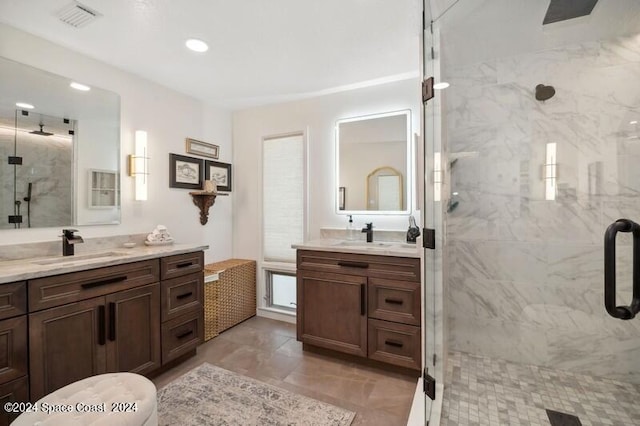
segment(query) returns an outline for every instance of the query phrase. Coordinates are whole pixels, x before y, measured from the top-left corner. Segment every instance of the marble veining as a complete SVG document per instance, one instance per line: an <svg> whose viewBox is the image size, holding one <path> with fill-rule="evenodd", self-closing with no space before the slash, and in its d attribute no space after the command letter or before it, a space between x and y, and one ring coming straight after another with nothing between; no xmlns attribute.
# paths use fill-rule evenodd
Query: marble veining
<svg viewBox="0 0 640 426"><path fill-rule="evenodd" d="M327 239L318 239L299 244L293 244L292 248L297 249L349 253L377 255L392 256L409 257L420 258L420 245L397 242L381 242L377 243L355 242L347 242L349 244L354 243L357 245L342 245L346 242L343 240Z"/></svg>
<svg viewBox="0 0 640 426"><path fill-rule="evenodd" d="M622 217L640 222L640 111L640 85L630 83L640 81L640 37L636 35L600 41L581 43L442 70L444 79L453 83L445 93L444 115L450 158L459 158L449 171L449 180L459 206L446 217L446 285L449 349L480 355L640 383L640 320L622 321L609 317L603 306L603 233L609 224ZM628 304L631 296L631 238L621 234L617 246L618 304ZM547 143L557 143L557 192L554 200L545 200L544 168ZM534 100L534 88L539 83L555 86L556 96L544 102Z"/></svg>
<svg viewBox="0 0 640 426"><path fill-rule="evenodd" d="M14 260L8 260L0 261L0 283L6 283L26 280L35 278L62 274L150 259L167 256L204 250L208 249L208 245L186 244L175 244L164 246L148 246L140 245L130 249L122 247L117 249L90 251L79 253L77 259L72 256L64 257L60 255L54 256L36 256ZM61 263L46 263L59 260ZM98 256L106 253L110 255L102 257ZM82 255L89 255L87 258ZM93 255L97 257L88 257Z"/></svg>

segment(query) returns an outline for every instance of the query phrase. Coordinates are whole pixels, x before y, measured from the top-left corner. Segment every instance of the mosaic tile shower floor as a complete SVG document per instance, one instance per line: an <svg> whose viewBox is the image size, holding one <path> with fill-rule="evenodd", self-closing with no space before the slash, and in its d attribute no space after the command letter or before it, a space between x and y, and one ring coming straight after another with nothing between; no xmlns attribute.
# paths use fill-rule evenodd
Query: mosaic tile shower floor
<svg viewBox="0 0 640 426"><path fill-rule="evenodd" d="M503 425L508 426L546 426L550 425L545 409L549 409L575 415L579 418L583 426L625 426L640 425L640 386L622 382L528 365L524 365L452 351L449 355L441 426Z"/></svg>

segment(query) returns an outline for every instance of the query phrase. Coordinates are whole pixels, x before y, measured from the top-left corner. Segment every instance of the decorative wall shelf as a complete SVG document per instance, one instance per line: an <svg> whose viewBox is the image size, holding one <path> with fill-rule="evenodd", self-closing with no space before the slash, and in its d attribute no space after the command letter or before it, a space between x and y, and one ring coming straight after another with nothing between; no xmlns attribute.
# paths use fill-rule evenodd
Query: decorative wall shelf
<svg viewBox="0 0 640 426"><path fill-rule="evenodd" d="M208 221L209 208L213 205L215 201L216 195L208 192L202 191L194 191L188 193L192 196L193 202L200 210L200 224L205 225Z"/></svg>

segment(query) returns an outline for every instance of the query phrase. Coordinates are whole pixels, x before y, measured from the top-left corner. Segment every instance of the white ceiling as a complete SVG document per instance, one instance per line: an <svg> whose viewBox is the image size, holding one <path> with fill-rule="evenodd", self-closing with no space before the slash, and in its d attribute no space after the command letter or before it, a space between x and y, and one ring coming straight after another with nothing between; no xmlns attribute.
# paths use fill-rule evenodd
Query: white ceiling
<svg viewBox="0 0 640 426"><path fill-rule="evenodd" d="M444 63L459 65L478 62L494 58L517 55L571 44L608 39L628 34L637 34L640 27L640 0L599 0L590 15L547 25L542 25L550 0L430 0L431 11L436 22L434 27L440 31Z"/></svg>
<svg viewBox="0 0 640 426"><path fill-rule="evenodd" d="M0 21L212 104L234 109L330 92L344 86L356 85L380 79L400 79L418 76L422 0L108 0L80 0L84 4L104 15L83 28L77 29L63 23L54 15L71 0L0 0ZM184 41L192 36L209 42L210 50L204 54L191 53L184 46Z"/></svg>

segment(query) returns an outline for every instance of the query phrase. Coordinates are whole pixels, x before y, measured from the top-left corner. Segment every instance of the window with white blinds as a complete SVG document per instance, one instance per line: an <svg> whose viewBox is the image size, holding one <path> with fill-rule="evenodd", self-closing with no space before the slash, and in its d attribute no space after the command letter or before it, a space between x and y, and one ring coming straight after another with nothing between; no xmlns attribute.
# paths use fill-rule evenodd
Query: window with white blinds
<svg viewBox="0 0 640 426"><path fill-rule="evenodd" d="M295 250L291 248L291 244L303 242L304 224L304 134L296 134L281 137L267 138L263 140L263 255L264 261L285 262L295 262L296 258Z"/></svg>

